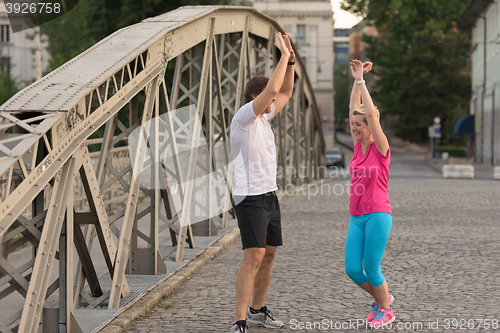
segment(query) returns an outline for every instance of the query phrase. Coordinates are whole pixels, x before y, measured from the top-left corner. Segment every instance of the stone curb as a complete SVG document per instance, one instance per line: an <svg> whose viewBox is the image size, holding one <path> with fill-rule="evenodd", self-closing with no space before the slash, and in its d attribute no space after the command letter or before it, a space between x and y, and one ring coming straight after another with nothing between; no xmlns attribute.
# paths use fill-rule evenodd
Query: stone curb
<svg viewBox="0 0 500 333"><path fill-rule="evenodd" d="M187 280L202 267L207 263L222 250L240 236L239 228L236 225L225 233L222 237L210 246L204 251L171 276L157 286L147 292L137 301L131 306L120 314L109 323L102 328L94 330L94 332L105 333L121 333L130 327L140 316L145 314L154 308L159 303L161 299L169 294L176 288ZM281 193L277 198L281 201L284 197L298 192L305 188L299 188L288 192ZM308 185L303 184L308 187L331 181L331 179L320 179Z"/></svg>

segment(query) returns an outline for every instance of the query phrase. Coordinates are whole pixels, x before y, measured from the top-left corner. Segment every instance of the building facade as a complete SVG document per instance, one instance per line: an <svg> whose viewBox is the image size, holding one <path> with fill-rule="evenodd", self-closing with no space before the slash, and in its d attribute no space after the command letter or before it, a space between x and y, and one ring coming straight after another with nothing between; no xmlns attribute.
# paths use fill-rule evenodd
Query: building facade
<svg viewBox="0 0 500 333"><path fill-rule="evenodd" d="M472 36L471 58L472 66L472 95L470 103L470 114L475 116L475 162L498 166L500 162L500 47L500 7L499 0L473 0L462 14L459 24L459 28L472 28Z"/></svg>
<svg viewBox="0 0 500 333"><path fill-rule="evenodd" d="M289 1L268 0L252 2L254 7L275 19L289 35L296 47L306 66L309 79L314 90L317 104L322 116L324 127L328 133L329 127L333 127L333 47L332 43L333 27L333 13L330 1Z"/></svg>
<svg viewBox="0 0 500 333"><path fill-rule="evenodd" d="M13 33L9 20L3 0L0 4L0 52L1 56L0 61L0 73L7 71L10 63L10 77L15 80L18 88L23 88L36 80L36 55L37 43L34 37L36 32L35 28L28 29ZM40 44L41 60L40 69L42 73L48 67L49 56L47 49L48 43L42 39Z"/></svg>

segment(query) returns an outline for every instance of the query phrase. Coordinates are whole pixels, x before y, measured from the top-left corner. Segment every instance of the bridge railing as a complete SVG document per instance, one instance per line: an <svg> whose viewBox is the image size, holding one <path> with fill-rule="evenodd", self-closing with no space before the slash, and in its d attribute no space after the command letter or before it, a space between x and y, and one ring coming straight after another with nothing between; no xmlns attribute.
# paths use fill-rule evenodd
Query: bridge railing
<svg viewBox="0 0 500 333"><path fill-rule="evenodd" d="M38 332L42 318L44 328L59 327L59 331L82 332L74 311L80 308L118 308L122 298L131 293L130 276L136 274L154 275L166 273L164 244L170 245L169 255L182 262L186 247L195 247L195 235L214 235L233 218L231 189L232 173L229 140L231 119L242 104L244 83L256 75L270 75L278 59L276 32L283 31L275 21L252 8L239 7L196 6L184 7L119 30L41 79L21 91L0 107L0 282L0 332ZM272 122L277 144L280 189L284 190L320 179L325 147L317 105L301 57L297 56L293 98ZM98 242L110 283L104 284L91 252L94 241ZM32 255L21 258L15 253L26 244L32 245ZM177 110L185 109L189 117L182 117ZM203 218L191 223L197 215Z"/></svg>

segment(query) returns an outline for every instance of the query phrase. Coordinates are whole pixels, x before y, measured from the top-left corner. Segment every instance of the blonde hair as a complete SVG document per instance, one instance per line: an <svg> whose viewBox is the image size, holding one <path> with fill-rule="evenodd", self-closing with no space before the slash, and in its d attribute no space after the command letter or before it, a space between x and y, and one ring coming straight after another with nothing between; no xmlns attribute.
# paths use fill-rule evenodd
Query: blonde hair
<svg viewBox="0 0 500 333"><path fill-rule="evenodd" d="M352 113L353 117L355 115L362 115L363 117L363 121L368 125L366 117L365 109L363 104L361 104L353 110ZM380 113L377 107L375 107L377 117L380 121Z"/></svg>

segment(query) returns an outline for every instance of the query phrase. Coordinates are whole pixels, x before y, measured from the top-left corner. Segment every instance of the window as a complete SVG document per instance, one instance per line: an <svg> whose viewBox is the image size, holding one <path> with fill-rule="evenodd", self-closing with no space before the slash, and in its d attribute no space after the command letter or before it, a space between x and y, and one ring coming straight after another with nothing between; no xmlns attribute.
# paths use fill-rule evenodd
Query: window
<svg viewBox="0 0 500 333"><path fill-rule="evenodd" d="M10 29L9 25L0 25L0 41L4 43L9 42L10 42Z"/></svg>
<svg viewBox="0 0 500 333"><path fill-rule="evenodd" d="M338 29L334 29L334 36L337 37L346 37L347 35L347 31L350 29L340 29L336 28Z"/></svg>
<svg viewBox="0 0 500 333"><path fill-rule="evenodd" d="M297 24L297 29L296 42L299 43L306 43L306 25L302 24Z"/></svg>

